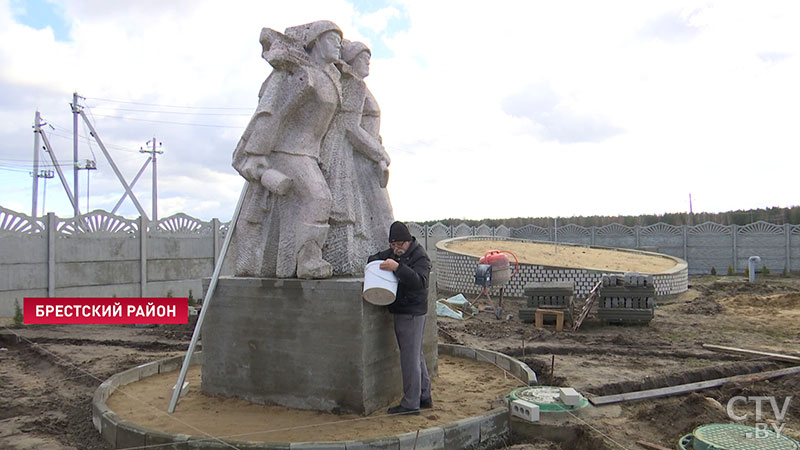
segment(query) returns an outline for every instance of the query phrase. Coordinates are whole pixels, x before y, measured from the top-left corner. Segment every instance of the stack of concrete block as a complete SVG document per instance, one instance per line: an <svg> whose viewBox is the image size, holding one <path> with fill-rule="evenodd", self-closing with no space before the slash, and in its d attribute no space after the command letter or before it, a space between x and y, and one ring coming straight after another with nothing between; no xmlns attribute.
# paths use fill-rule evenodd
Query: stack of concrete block
<svg viewBox="0 0 800 450"><path fill-rule="evenodd" d="M623 275L615 274L604 274L602 278L602 285L599 296L597 314L599 319L604 323L649 323L654 316L655 296L655 288L652 275L633 272L628 272Z"/></svg>
<svg viewBox="0 0 800 450"><path fill-rule="evenodd" d="M535 313L537 309L555 310L564 312L565 316L571 324L572 320L574 281L551 281L549 282L534 282L526 284L524 288L524 292L527 298L527 307L520 309L519 317L522 322L532 323L535 319Z"/></svg>
<svg viewBox="0 0 800 450"><path fill-rule="evenodd" d="M624 275L624 285L629 286L654 286L653 281L653 275L649 274L644 274L636 272L626 272Z"/></svg>

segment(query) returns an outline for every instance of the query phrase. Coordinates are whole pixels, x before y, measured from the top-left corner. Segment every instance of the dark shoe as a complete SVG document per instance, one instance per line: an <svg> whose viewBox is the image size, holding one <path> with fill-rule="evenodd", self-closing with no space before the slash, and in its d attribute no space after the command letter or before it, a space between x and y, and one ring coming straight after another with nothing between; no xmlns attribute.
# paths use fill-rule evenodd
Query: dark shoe
<svg viewBox="0 0 800 450"><path fill-rule="evenodd" d="M433 404L432 399L428 398L430 399L424 399L420 401L420 409L431 409L433 408Z"/></svg>
<svg viewBox="0 0 800 450"><path fill-rule="evenodd" d="M393 407L388 408L387 413L390 414L401 414L416 415L420 414L419 409L410 409L406 408L401 405L398 405Z"/></svg>

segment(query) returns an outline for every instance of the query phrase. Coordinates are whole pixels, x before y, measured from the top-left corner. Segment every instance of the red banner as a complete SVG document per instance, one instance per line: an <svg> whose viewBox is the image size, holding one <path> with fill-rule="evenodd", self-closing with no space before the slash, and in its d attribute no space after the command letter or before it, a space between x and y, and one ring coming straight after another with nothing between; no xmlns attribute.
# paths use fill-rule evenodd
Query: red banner
<svg viewBox="0 0 800 450"><path fill-rule="evenodd" d="M24 324L188 324L188 298L64 298L24 298L23 307Z"/></svg>

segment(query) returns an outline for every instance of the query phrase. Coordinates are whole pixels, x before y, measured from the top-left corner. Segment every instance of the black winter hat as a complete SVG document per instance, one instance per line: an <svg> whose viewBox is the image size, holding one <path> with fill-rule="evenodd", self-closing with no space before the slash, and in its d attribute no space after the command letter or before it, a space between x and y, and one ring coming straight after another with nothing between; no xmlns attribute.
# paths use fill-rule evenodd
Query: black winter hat
<svg viewBox="0 0 800 450"><path fill-rule="evenodd" d="M406 225L400 221L396 221L390 226L389 237L389 242L402 241L411 241L412 237Z"/></svg>

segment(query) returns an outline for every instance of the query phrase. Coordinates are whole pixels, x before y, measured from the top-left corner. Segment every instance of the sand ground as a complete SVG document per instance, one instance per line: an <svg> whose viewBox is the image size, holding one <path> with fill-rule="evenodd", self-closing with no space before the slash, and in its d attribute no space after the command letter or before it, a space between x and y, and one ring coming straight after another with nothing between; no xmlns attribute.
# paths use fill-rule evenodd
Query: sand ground
<svg viewBox="0 0 800 450"><path fill-rule="evenodd" d="M649 274L660 273L671 269L676 265L676 261L672 258L608 249L601 249L577 246L548 244L529 242L498 240L494 241L461 240L447 243L445 248L478 257L483 256L487 250L507 250L513 253L520 263L571 268L580 268L627 272L639 272ZM512 264L515 258L508 256Z"/></svg>
<svg viewBox="0 0 800 450"><path fill-rule="evenodd" d="M438 319L440 341L504 352L523 361L536 371L543 384L574 387L588 396L634 391L791 366L763 359L711 352L701 346L706 343L785 353L800 357L800 278L771 276L750 285L743 277L704 277L690 277L690 291L675 297L659 298L654 320L645 326L604 326L591 316L577 332L540 329L516 319L517 308L525 305L524 299L505 299L504 308L513 318L498 321L492 313L481 313L469 320ZM146 362L184 354L192 331L184 326L168 326L146 329L123 326L45 326L0 329L0 449L109 449L91 423L91 396L100 383L115 373ZM786 412L784 434L800 439L800 374L763 382L731 384L689 395L629 402L617 405L618 414L586 418L571 444L511 435L506 445L519 449L577 450L642 449L634 442L644 440L674 449L679 438L701 424L732 421L725 412L726 403L736 396L774 396L781 405L786 397L793 396ZM473 394L488 394L476 404L488 410L500 395L515 385L515 380L506 380L501 371L495 378L483 380L472 374L467 381L447 380L448 363L442 365L442 377L434 382L435 410L407 419L410 430L429 426L463 405L455 400L460 391L481 391ZM335 425L337 436L353 440L398 419L377 417ZM331 418L324 415L307 420L309 434L291 437L301 441L318 440L321 428L316 425ZM168 400L162 387L149 396L159 414ZM737 414L748 414L745 424L754 425L754 406L741 403L736 406ZM229 430L207 430L225 437L233 433ZM766 420L776 422L769 407L765 410ZM275 428L266 424L250 431L263 431ZM0 326L10 326L8 318ZM168 376L161 383L173 382Z"/></svg>

